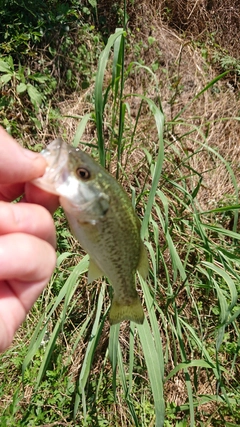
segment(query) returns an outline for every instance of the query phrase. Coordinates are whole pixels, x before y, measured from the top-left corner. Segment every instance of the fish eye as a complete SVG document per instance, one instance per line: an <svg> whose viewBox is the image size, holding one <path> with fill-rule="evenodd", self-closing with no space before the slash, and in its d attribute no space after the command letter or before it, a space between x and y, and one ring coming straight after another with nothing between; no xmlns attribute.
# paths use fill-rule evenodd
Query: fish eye
<svg viewBox="0 0 240 427"><path fill-rule="evenodd" d="M91 175L90 174L89 170L87 170L87 169L83 167L79 167L78 169L77 167L76 173L78 177L84 180L85 180L89 179Z"/></svg>

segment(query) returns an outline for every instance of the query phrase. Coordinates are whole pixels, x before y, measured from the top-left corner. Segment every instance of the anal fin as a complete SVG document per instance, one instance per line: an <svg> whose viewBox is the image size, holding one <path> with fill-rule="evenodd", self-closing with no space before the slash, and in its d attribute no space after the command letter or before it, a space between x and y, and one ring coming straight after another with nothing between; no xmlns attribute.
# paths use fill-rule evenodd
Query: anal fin
<svg viewBox="0 0 240 427"><path fill-rule="evenodd" d="M95 262L95 261L92 260L92 258L89 258L88 278L88 283L90 283L95 280L104 275L102 271Z"/></svg>

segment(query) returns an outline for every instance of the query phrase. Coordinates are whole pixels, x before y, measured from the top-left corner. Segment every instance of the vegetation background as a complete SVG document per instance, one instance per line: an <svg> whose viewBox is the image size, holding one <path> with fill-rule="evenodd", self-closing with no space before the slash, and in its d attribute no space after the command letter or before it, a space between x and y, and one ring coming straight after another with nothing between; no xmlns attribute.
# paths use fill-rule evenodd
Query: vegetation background
<svg viewBox="0 0 240 427"><path fill-rule="evenodd" d="M239 195L240 165L239 125L240 99L239 84L240 68L239 32L240 28L240 0L138 0L118 1L106 0L38 1L0 0L0 123L24 146L39 151L59 134L70 143L81 144L119 179L131 198L143 223L142 232L149 253L150 271L148 282L138 280L138 287L146 312L144 327L124 323L119 327L109 327L107 316L112 292L106 281L86 285L87 257L70 233L61 209L55 214L58 243L58 264L50 283L33 308L10 348L0 358L0 410L2 426L184 426L240 426L240 337L239 333L240 249Z"/></svg>

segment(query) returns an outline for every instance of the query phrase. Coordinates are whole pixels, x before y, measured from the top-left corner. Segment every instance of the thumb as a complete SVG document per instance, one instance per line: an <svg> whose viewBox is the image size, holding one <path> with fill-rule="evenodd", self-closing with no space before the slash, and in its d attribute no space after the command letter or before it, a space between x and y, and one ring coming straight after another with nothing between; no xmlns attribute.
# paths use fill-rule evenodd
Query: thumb
<svg viewBox="0 0 240 427"><path fill-rule="evenodd" d="M23 148L0 126L0 183L4 184L21 183L31 181L31 180L40 176L44 173L46 166L46 162L44 158L39 154Z"/></svg>

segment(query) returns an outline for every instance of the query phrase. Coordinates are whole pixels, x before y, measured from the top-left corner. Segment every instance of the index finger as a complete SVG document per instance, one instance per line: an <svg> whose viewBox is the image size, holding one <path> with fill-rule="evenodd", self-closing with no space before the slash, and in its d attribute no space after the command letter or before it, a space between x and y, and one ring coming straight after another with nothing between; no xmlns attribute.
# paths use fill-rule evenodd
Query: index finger
<svg viewBox="0 0 240 427"><path fill-rule="evenodd" d="M0 126L0 184L23 183L34 179L41 176L44 172L46 167L46 162L44 158L39 154L23 148Z"/></svg>

